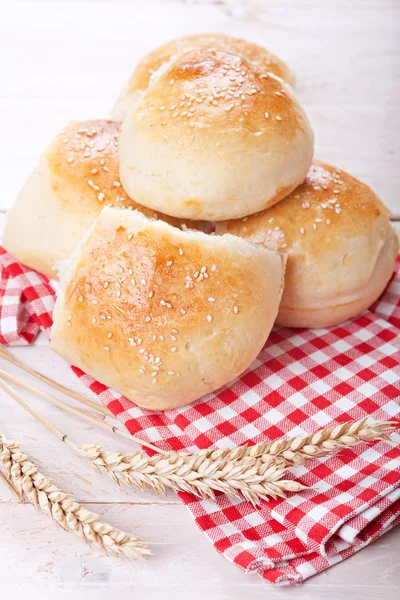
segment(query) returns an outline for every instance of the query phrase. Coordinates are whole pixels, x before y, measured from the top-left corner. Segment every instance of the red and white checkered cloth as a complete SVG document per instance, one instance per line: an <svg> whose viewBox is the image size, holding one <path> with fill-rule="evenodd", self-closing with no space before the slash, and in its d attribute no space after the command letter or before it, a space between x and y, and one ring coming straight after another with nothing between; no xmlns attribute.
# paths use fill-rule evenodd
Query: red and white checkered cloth
<svg viewBox="0 0 400 600"><path fill-rule="evenodd" d="M257 359L241 377L218 391L186 407L161 413L153 413L142 409L75 368L75 373L127 427L130 432L165 449L192 450L213 446L218 448L313 432L334 422L338 423L371 415L375 419L400 419L400 274L397 274L377 303L358 318L331 329L309 330L274 329L265 347ZM277 584L298 583L353 554L400 522L400 449L394 442L400 442L400 436L394 433L392 442L379 442L369 447L361 445L328 458L309 461L306 465L292 468L293 477L314 489L284 499L265 502L257 510L243 500L230 500L221 494L214 500L200 500L187 493L180 493L178 497L187 505L198 526L225 557L245 572L255 571L267 581ZM0 248L0 342L4 344L31 343L40 329L49 333L55 293L45 277L17 264L9 254Z"/></svg>

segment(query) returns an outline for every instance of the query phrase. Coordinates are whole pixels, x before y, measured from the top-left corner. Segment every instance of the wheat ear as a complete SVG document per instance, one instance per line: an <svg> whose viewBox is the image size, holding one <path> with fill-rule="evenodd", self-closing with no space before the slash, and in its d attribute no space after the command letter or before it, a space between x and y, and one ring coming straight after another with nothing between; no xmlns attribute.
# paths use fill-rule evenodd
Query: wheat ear
<svg viewBox="0 0 400 600"><path fill-rule="evenodd" d="M125 533L109 524L102 521L99 516L85 509L70 496L56 487L51 480L40 473L37 468L20 449L18 443L6 440L0 433L0 459L12 484L20 495L24 494L32 505L39 508L57 522L64 530L74 533L87 543L97 545L104 553L134 559L140 559L145 555L151 553L146 543L134 535Z"/></svg>
<svg viewBox="0 0 400 600"><path fill-rule="evenodd" d="M287 492L299 492L307 488L294 480L282 480L286 469L275 465L268 465L251 457L245 457L233 461L228 458L208 458L199 453L189 454L172 452L168 455L157 455L150 457L139 451L128 453L106 451L95 445L80 445L77 450L97 472L106 472L117 484L134 485L142 489L151 488L157 493L166 493L166 488L181 491L189 492L201 498L214 498L216 490L230 497L239 497L240 494L254 505L258 505L261 499L266 500L270 498L285 497Z"/></svg>
<svg viewBox="0 0 400 600"><path fill-rule="evenodd" d="M233 460L238 460L244 457L260 458L264 463L272 463L282 467L289 467L297 464L301 464L310 459L329 455L346 448L350 448L361 443L383 440L389 440L388 433L399 427L399 423L395 421L384 421L376 420L368 422L368 417L361 420L331 426L309 435L263 442L250 446L246 445L232 449L214 450L210 449L198 451L209 458L229 458Z"/></svg>

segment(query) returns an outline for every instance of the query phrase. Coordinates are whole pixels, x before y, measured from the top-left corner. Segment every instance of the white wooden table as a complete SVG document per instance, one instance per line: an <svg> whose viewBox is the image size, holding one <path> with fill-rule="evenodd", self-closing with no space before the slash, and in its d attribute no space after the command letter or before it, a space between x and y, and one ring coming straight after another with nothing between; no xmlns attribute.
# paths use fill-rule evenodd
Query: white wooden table
<svg viewBox="0 0 400 600"><path fill-rule="evenodd" d="M316 156L341 166L369 183L398 216L400 212L399 190L400 114L400 48L399 43L400 3L396 0L296 0L245 2L148 2L72 0L68 2L8 1L2 4L0 23L0 110L2 117L0 155L2 193L0 200L0 228L4 227L4 213L47 143L69 120L105 116L136 60L153 45L187 32L222 31L261 42L287 60L297 75L297 92L308 111L316 133ZM147 540L165 543L153 548L154 558L144 563L127 563L90 552L84 544L61 530L26 504L19 504L0 483L0 597L5 600L18 597L98 600L124 597L160 599L202 599L285 598L331 600L395 599L400 595L400 529L393 531L348 560L313 578L300 588L273 588L254 575L245 576L215 552L197 528L189 514L173 494L161 499L150 493L115 489L111 482L92 473L85 465L4 394L0 392L0 431L20 441L47 474L84 504L125 530L133 531ZM44 339L39 338L34 346L14 349L15 356L69 387L86 393L66 364L49 350ZM33 403L77 441L115 447L115 439L26 394ZM0 366L18 375L18 371L0 360ZM133 447L122 439L117 445L121 450Z"/></svg>

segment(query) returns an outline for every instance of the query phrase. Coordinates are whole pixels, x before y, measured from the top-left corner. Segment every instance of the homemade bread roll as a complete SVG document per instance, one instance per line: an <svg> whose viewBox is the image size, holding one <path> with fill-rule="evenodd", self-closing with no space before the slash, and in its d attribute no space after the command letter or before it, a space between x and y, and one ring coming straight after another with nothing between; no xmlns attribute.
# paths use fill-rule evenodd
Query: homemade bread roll
<svg viewBox="0 0 400 600"><path fill-rule="evenodd" d="M136 67L113 108L111 117L118 120L124 120L137 96L137 92L146 90L149 86L154 73L174 56L196 49L209 49L225 51L242 56L259 68L271 72L293 86L295 81L294 76L284 61L258 44L242 39L236 38L223 34L214 34L197 34L185 36L168 42L158 47L145 56Z"/></svg>
<svg viewBox="0 0 400 600"><path fill-rule="evenodd" d="M61 286L55 309L51 341L52 348L69 362L108 386L116 389L138 405L155 411L182 406L218 388L239 375L250 365L264 345L276 317L283 283L283 259L279 254L254 245L235 236L211 236L198 232L183 232L160 221L150 220L138 213L105 208L94 226L74 253L65 273L61 273Z"/></svg>
<svg viewBox="0 0 400 600"><path fill-rule="evenodd" d="M277 319L279 325L297 327L325 327L337 324L357 315L367 308L380 296L392 275L394 264L399 248L397 236L390 222L390 213L370 188L342 170L315 160L305 181L289 196L276 205L261 214L240 220L217 224L217 233L232 233L287 255L287 263L284 292Z"/></svg>
<svg viewBox="0 0 400 600"><path fill-rule="evenodd" d="M144 205L173 216L194 219L219 220L244 216L266 208L282 199L304 180L313 156L313 134L307 118L289 86L280 79L259 69L246 60L236 55L218 51L197 50L183 54L169 64L135 104L122 126L119 148L121 181L129 195Z"/></svg>
<svg viewBox="0 0 400 600"><path fill-rule="evenodd" d="M8 215L2 244L20 262L51 277L57 274L51 269L56 262L69 256L88 228L98 216L105 205L126 208L135 208L151 216L157 217L156 212L141 207L127 196L119 181L119 168L117 147L121 124L113 121L94 120L90 121L70 123L64 131L57 135L40 159L38 165L25 184ZM180 222L162 215L158 215L178 226Z"/></svg>

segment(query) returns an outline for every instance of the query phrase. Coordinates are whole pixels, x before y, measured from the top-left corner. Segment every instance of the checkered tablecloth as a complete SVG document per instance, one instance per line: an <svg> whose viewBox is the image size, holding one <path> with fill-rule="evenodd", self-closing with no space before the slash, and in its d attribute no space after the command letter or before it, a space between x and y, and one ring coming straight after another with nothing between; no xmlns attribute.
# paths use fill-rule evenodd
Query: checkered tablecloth
<svg viewBox="0 0 400 600"><path fill-rule="evenodd" d="M75 373L127 427L130 432L165 449L192 450L213 446L218 448L313 432L331 423L363 418L368 415L378 419L400 419L400 274L396 274L377 304L357 318L331 329L308 330L275 328L259 357L242 376L227 386L188 406L162 413L153 413L142 409L75 368ZM221 494L215 500L200 500L187 493L180 493L178 497L187 505L197 525L208 537L216 549L244 572L255 571L267 581L277 584L298 583L350 556L400 522L400 462L399 435L394 433L391 442L379 442L369 447L361 445L328 458L309 461L306 465L293 468L291 476L314 489L262 504L257 510L244 500L230 500ZM4 250L0 249L0 342L4 344L31 343L40 329L49 333L55 293L45 277L19 265Z"/></svg>

